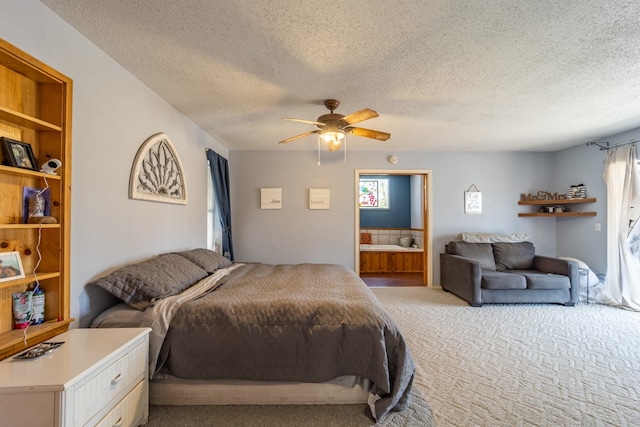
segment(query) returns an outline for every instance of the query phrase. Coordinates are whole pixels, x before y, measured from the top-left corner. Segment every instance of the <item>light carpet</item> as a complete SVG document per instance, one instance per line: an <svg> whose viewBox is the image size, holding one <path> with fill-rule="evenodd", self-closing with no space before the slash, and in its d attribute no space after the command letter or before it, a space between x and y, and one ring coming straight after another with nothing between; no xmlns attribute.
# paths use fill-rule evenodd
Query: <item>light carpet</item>
<svg viewBox="0 0 640 427"><path fill-rule="evenodd" d="M404 288L374 288L375 293L400 326L414 357L417 367L412 404L408 410L390 415L378 425L386 427L439 426L640 426L640 314L602 305L582 304L575 307L537 304L468 306L464 301L437 288L408 287ZM367 426L372 424L362 405L307 405L297 406L151 406L148 426Z"/></svg>

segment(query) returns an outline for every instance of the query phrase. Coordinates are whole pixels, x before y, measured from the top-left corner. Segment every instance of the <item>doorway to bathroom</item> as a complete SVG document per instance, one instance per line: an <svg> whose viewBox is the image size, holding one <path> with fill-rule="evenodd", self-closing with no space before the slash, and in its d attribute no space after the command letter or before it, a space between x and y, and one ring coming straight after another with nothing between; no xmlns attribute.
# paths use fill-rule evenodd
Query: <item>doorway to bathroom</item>
<svg viewBox="0 0 640 427"><path fill-rule="evenodd" d="M384 170L380 169L368 170L360 169L355 171L356 192L355 197L355 270L369 286L432 286L431 221L430 198L431 192L431 170Z"/></svg>

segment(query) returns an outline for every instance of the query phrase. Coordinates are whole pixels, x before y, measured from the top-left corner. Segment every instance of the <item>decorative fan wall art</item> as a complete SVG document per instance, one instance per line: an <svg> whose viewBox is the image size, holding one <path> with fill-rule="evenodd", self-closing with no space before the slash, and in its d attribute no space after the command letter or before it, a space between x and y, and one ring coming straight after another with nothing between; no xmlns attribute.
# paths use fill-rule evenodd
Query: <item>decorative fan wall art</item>
<svg viewBox="0 0 640 427"><path fill-rule="evenodd" d="M158 133L150 137L145 141L137 152L130 176L129 198L134 199L177 204L187 204L187 188L182 165L173 145L165 133Z"/></svg>

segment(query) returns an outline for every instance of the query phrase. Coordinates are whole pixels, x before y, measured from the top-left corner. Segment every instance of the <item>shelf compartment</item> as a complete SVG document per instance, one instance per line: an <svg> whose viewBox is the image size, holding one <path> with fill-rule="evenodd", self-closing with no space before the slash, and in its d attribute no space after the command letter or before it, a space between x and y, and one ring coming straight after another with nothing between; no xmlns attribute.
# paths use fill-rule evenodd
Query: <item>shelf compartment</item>
<svg viewBox="0 0 640 427"><path fill-rule="evenodd" d="M62 176L55 174L47 174L42 172L26 169L15 167L0 165L0 172L5 173L16 175L28 176L40 178L45 178L45 176L47 180L60 180Z"/></svg>
<svg viewBox="0 0 640 427"><path fill-rule="evenodd" d="M25 278L24 278L3 282L0 283L0 289L17 286L28 284L33 282L36 280L36 276L32 274L27 274ZM53 278L60 277L60 272L41 272L37 273L37 277L38 281L42 281Z"/></svg>
<svg viewBox="0 0 640 427"><path fill-rule="evenodd" d="M519 213L518 216L521 217L580 217L595 216L598 214L595 212L573 212L551 213L543 213L535 212L533 213Z"/></svg>
<svg viewBox="0 0 640 427"><path fill-rule="evenodd" d="M536 200L518 201L518 205L558 205L573 204L592 203L596 203L596 198L576 198L574 199L565 199L543 200Z"/></svg>
<svg viewBox="0 0 640 427"><path fill-rule="evenodd" d="M0 224L0 229L41 229L39 228L46 229L54 229L62 227L60 223L52 224L32 224L16 223L14 224Z"/></svg>
<svg viewBox="0 0 640 427"><path fill-rule="evenodd" d="M59 334L68 330L69 325L74 319L70 318L63 320L54 320L46 321L41 324L29 326L26 331L26 346L25 343L25 329L16 329L0 334L0 360L18 353L36 344L54 337Z"/></svg>
<svg viewBox="0 0 640 427"><path fill-rule="evenodd" d="M63 131L61 127L25 114L0 106L0 120L4 120L23 127L39 131L54 131L58 132Z"/></svg>

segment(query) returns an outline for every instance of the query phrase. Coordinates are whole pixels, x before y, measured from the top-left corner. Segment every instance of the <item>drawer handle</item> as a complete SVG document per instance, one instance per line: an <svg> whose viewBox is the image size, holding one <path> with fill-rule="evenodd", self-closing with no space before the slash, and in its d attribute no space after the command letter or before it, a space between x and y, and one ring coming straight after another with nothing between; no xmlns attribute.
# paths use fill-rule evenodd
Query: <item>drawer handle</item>
<svg viewBox="0 0 640 427"><path fill-rule="evenodd" d="M120 372L118 375L114 377L111 381L111 385L114 385L118 383L122 380L122 375Z"/></svg>
<svg viewBox="0 0 640 427"><path fill-rule="evenodd" d="M123 421L124 421L122 417L118 417L120 418L113 424L113 427L121 427L123 425Z"/></svg>

